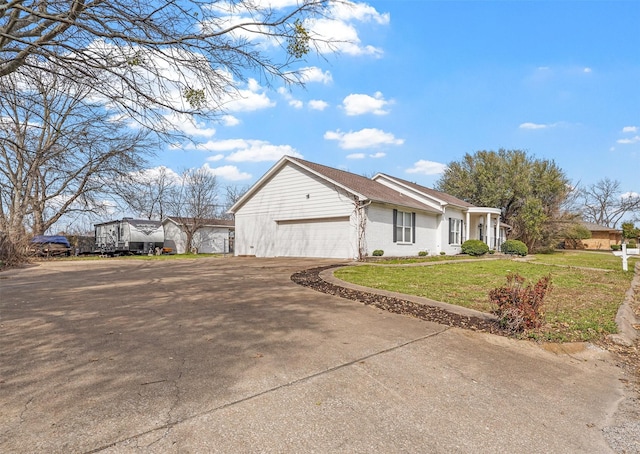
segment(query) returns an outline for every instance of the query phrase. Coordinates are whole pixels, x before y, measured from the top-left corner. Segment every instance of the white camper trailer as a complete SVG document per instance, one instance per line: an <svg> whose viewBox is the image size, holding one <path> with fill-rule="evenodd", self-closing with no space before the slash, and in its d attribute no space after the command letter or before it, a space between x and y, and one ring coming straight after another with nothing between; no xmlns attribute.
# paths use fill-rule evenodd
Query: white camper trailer
<svg viewBox="0 0 640 454"><path fill-rule="evenodd" d="M100 251L104 254L114 255L119 254L143 254L152 253L158 248L162 249L164 241L164 230L161 222L152 220L138 220L130 218L124 218L121 220L116 220L98 224L95 224L96 249Z"/></svg>

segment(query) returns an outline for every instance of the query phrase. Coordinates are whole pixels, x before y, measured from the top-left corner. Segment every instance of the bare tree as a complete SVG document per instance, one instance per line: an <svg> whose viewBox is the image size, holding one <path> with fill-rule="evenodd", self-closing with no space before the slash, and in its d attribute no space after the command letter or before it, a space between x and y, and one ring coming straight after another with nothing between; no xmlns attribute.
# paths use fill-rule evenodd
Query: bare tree
<svg viewBox="0 0 640 454"><path fill-rule="evenodd" d="M138 168L144 163L144 150L148 148L147 136L143 131L127 129L122 121L115 119L102 106L91 101L89 88L65 75L33 69L27 74L19 71L0 78L0 212L0 230L16 241L27 233L42 234L64 215L80 211L87 212L100 210L109 183L120 176Z"/></svg>
<svg viewBox="0 0 640 454"><path fill-rule="evenodd" d="M186 250L191 251L197 251L198 247L195 234L212 219L215 218L218 208L217 202L218 198L218 182L216 176L204 168L184 170L179 184L175 189L169 204L177 219L181 224L186 236Z"/></svg>
<svg viewBox="0 0 640 454"><path fill-rule="evenodd" d="M339 3L349 3L338 0L302 0L295 2L256 2L252 0L231 0L204 2L197 0L170 2L158 0L122 0L100 1L74 0L53 1L35 0L0 1L0 79L22 68L81 77L82 82L110 103L145 125L158 128L163 117L162 112L199 112L219 113L238 86L234 78L244 81L248 69L268 83L273 78L294 84L302 84L302 77L296 71L289 71L291 63L304 57L322 38L312 35L306 22L331 13L330 6ZM284 52L272 52L279 47Z"/></svg>
<svg viewBox="0 0 640 454"><path fill-rule="evenodd" d="M600 180L596 183L584 188L580 191L582 206L583 220L611 228L617 228L618 223L628 214L636 213L640 208L640 196L633 193L623 193L621 189L621 183L616 180L605 178Z"/></svg>
<svg viewBox="0 0 640 454"><path fill-rule="evenodd" d="M139 216L149 220L154 219L162 220L168 214L167 207L173 194L181 180L179 175L164 166L146 169L131 173L114 184L115 190L125 205L133 211Z"/></svg>
<svg viewBox="0 0 640 454"><path fill-rule="evenodd" d="M244 185L240 186L236 185L227 185L225 188L225 202L219 217L226 219L233 219L233 214L227 214L227 211L250 189L250 185Z"/></svg>

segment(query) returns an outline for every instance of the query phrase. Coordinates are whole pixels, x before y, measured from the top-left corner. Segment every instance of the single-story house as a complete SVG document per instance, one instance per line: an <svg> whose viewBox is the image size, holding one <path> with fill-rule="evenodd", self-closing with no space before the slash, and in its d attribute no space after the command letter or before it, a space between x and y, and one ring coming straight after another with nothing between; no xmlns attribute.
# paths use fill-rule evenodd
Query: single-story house
<svg viewBox="0 0 640 454"><path fill-rule="evenodd" d="M234 244L234 221L225 219L196 219L188 217L166 217L162 222L164 229L165 248L169 244L175 244L175 252L181 254L187 252L187 234L185 230L193 228L195 222L201 226L194 233L192 244L198 253L228 253L233 252Z"/></svg>
<svg viewBox="0 0 640 454"><path fill-rule="evenodd" d="M621 244L622 240L622 230L618 229L614 229L589 222L582 222L582 225L591 232L591 238L587 239L582 239L581 242L585 249L594 249L611 250L611 245Z"/></svg>
<svg viewBox="0 0 640 454"><path fill-rule="evenodd" d="M500 223L500 208L478 207L450 195L395 177L380 173L370 179L359 175L285 155L243 195L228 211L235 215L235 255L242 256L273 257L277 256L302 257L319 257L352 259L372 255L374 250L383 250L385 256L413 256L424 250L428 255L461 253L461 244L468 239L480 239L496 250L505 239L505 225Z"/></svg>

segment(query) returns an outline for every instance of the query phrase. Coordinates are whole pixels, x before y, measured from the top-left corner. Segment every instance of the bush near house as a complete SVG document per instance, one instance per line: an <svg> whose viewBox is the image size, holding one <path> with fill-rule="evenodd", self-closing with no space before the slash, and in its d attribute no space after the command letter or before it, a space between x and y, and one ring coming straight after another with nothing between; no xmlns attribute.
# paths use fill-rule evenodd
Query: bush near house
<svg viewBox="0 0 640 454"><path fill-rule="evenodd" d="M461 246L461 253L466 254L473 256L480 256L485 254L489 252L489 248L487 244L480 240L475 239L471 239L464 242Z"/></svg>
<svg viewBox="0 0 640 454"><path fill-rule="evenodd" d="M374 250L372 253L373 256L383 256L384 252L383 250L377 249L378 250Z"/></svg>
<svg viewBox="0 0 640 454"><path fill-rule="evenodd" d="M419 251L418 256L423 257L427 256L428 255L427 251Z"/></svg>
<svg viewBox="0 0 640 454"><path fill-rule="evenodd" d="M501 246L501 252L505 254L524 256L528 255L528 249L526 245L522 242L518 240L506 240Z"/></svg>
<svg viewBox="0 0 640 454"><path fill-rule="evenodd" d="M621 245L619 244L613 244L610 246L612 251L620 251L621 249Z"/></svg>

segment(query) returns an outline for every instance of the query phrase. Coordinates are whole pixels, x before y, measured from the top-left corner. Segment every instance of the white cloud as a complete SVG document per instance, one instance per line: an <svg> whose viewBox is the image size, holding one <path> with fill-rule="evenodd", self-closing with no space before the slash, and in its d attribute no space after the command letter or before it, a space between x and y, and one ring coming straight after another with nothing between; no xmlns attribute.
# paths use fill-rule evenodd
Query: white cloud
<svg viewBox="0 0 640 454"><path fill-rule="evenodd" d="M328 71L324 71L317 67L306 67L299 70L301 80L305 83L314 82L318 82L326 85L332 82L332 74Z"/></svg>
<svg viewBox="0 0 640 454"><path fill-rule="evenodd" d="M347 159L364 159L365 157L365 153L354 153L346 156Z"/></svg>
<svg viewBox="0 0 640 454"><path fill-rule="evenodd" d="M639 131L639 128L636 126L624 126L622 130L623 133L635 133Z"/></svg>
<svg viewBox="0 0 640 454"><path fill-rule="evenodd" d="M224 154L217 154L207 158L207 161L213 162L222 160L224 158Z"/></svg>
<svg viewBox="0 0 640 454"><path fill-rule="evenodd" d="M301 109L303 106L303 102L299 100L295 99L293 99L289 101L289 105L296 109Z"/></svg>
<svg viewBox="0 0 640 454"><path fill-rule="evenodd" d="M382 55L382 50L370 45L363 45L354 26L348 23L326 18L314 20L310 26L311 34L320 36L322 40L317 43L318 50L322 53L330 53L336 51L345 54L354 56L367 55L378 57Z"/></svg>
<svg viewBox="0 0 640 454"><path fill-rule="evenodd" d="M356 20L362 22L375 22L382 25L388 24L390 20L390 16L389 13L380 14L375 8L365 3L360 3L346 2L344 3L333 3L332 6L331 17L344 21Z"/></svg>
<svg viewBox="0 0 640 454"><path fill-rule="evenodd" d="M250 79L247 85L247 89L241 89L237 91L237 94L229 95L227 99L223 100L224 110L231 112L242 112L253 111L273 107L277 104L270 99L260 86L254 79Z"/></svg>
<svg viewBox="0 0 640 454"><path fill-rule="evenodd" d="M210 141L203 143L192 145L188 145L183 148L187 149L209 151L230 151L235 149L242 148L248 146L248 142L243 139L228 139L226 140L214 141Z"/></svg>
<svg viewBox="0 0 640 454"><path fill-rule="evenodd" d="M345 133L339 130L335 131L327 131L324 135L325 140L337 140L341 149L358 149L374 147L382 145L403 145L404 139L397 139L394 135L375 128L366 128L359 131Z"/></svg>
<svg viewBox="0 0 640 454"><path fill-rule="evenodd" d="M441 174L446 170L446 165L441 163L425 160L420 160L415 163L413 167L406 170L407 173L415 174L434 175Z"/></svg>
<svg viewBox="0 0 640 454"><path fill-rule="evenodd" d="M232 115L223 115L221 118L222 123L226 126L230 126L231 127L240 124L240 120Z"/></svg>
<svg viewBox="0 0 640 454"><path fill-rule="evenodd" d="M592 68L588 67L585 67L583 70L584 73L590 73L592 72Z"/></svg>
<svg viewBox="0 0 640 454"><path fill-rule="evenodd" d="M328 107L329 105L328 103L322 100L310 100L308 103L309 107L313 110L317 110L322 111Z"/></svg>
<svg viewBox="0 0 640 454"><path fill-rule="evenodd" d="M386 156L386 153L382 152L376 152L378 153L370 154L369 156L370 158L377 159L382 158Z"/></svg>
<svg viewBox="0 0 640 454"><path fill-rule="evenodd" d="M169 181L178 182L181 180L180 175L173 170L165 166L159 166L151 168L145 169L139 171L130 173L131 176L137 181L141 183L149 183L157 179L162 173Z"/></svg>
<svg viewBox="0 0 640 454"><path fill-rule="evenodd" d="M245 172L241 172L236 166L231 165L223 166L212 168L205 162L203 169L218 177L228 180L232 181L236 181L247 180L252 178L251 174Z"/></svg>
<svg viewBox="0 0 640 454"><path fill-rule="evenodd" d="M242 149L231 154L226 159L233 162L253 162L276 161L285 155L302 158L303 156L292 147L289 145L275 145L262 141L249 141L250 145L248 148Z"/></svg>
<svg viewBox="0 0 640 454"><path fill-rule="evenodd" d="M351 94L345 97L343 101L343 107L347 115L351 116L360 115L368 113L372 113L376 115L384 115L389 113L384 108L389 102L385 100L381 92L376 92L373 97L365 94Z"/></svg>
<svg viewBox="0 0 640 454"><path fill-rule="evenodd" d="M198 122L193 116L185 114L175 114L165 115L165 118L168 123L172 127L174 131L178 131L189 137L211 137L215 135L216 131L214 128L209 127L203 122Z"/></svg>
<svg viewBox="0 0 640 454"><path fill-rule="evenodd" d="M631 191L629 192L628 192L621 194L621 199L636 198L640 197L640 194L636 192Z"/></svg>
<svg viewBox="0 0 640 454"><path fill-rule="evenodd" d="M627 139L621 139L617 140L617 143L622 144L632 144L640 142L640 136L634 136L634 137Z"/></svg>
<svg viewBox="0 0 640 454"><path fill-rule="evenodd" d="M538 124L530 122L526 122L519 125L519 128L522 129L536 130L539 129L545 129L549 127L549 125L545 124Z"/></svg>
<svg viewBox="0 0 640 454"><path fill-rule="evenodd" d="M225 157L219 152L232 152L226 158L227 161L236 162L253 162L276 161L285 155L302 158L302 155L289 145L274 145L266 141L259 140L239 139L229 139L217 141L209 141L205 143L195 145L191 145L189 149L218 152L217 154L206 159L209 161L218 161Z"/></svg>
<svg viewBox="0 0 640 454"><path fill-rule="evenodd" d="M317 37L316 48L322 53L330 53L337 51L351 55L361 55L365 54L378 55L382 52L372 46L362 45L354 24L372 22L381 25L385 25L389 23L390 18L388 13L380 14L371 6L365 3L347 2L326 2L329 6L322 12L320 19L309 18L303 21L303 25L312 37ZM221 2L207 7L217 10L216 20L202 26L206 31L214 32L233 27L243 23L255 22L256 11L248 11L241 2ZM269 29L246 25L233 30L230 36L242 39L267 47L274 47L283 44L282 40L273 36L269 36ZM252 7L268 12L269 8L282 10L296 8L301 4L298 0L276 0L272 1L259 0L250 3Z"/></svg>
<svg viewBox="0 0 640 454"><path fill-rule="evenodd" d="M292 96L290 91L283 87L281 87L277 90L280 95L282 95L285 100L287 100L289 105L297 109L299 109L303 107L303 102L297 99L296 99Z"/></svg>

